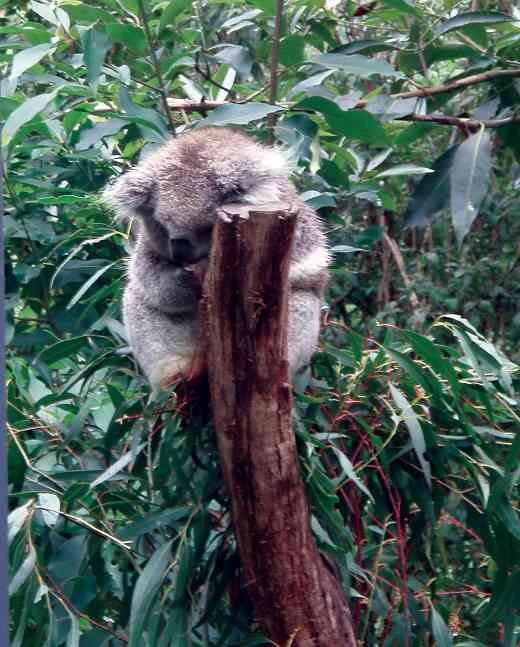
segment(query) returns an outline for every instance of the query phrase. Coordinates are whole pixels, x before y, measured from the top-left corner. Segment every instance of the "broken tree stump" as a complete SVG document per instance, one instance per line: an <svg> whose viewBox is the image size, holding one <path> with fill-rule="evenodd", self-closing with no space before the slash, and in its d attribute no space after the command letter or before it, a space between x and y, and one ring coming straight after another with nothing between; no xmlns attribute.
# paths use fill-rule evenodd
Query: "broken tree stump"
<svg viewBox="0 0 520 647"><path fill-rule="evenodd" d="M231 502L233 521L247 587L260 625L268 637L282 647L292 638L292 647L356 647L349 608L342 588L320 556L310 529L309 509L301 476L291 418L292 395L287 357L288 275L292 242L297 215L289 205L276 203L262 206L229 205L214 229L211 255L205 278L201 309L202 327L205 338L212 410L223 471Z"/></svg>

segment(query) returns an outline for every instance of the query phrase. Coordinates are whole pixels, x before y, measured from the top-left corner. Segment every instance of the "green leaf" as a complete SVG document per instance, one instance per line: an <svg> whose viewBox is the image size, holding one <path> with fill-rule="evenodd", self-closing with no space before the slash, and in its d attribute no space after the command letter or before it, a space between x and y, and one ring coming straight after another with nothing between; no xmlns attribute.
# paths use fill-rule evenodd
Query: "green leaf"
<svg viewBox="0 0 520 647"><path fill-rule="evenodd" d="M362 252L366 252L367 250L362 248L350 246L348 245L337 245L330 248L330 250L333 254L340 253L347 253Z"/></svg>
<svg viewBox="0 0 520 647"><path fill-rule="evenodd" d="M248 0L248 4L255 6L262 10L267 16L274 16L276 12L276 0Z"/></svg>
<svg viewBox="0 0 520 647"><path fill-rule="evenodd" d="M63 359L75 356L80 350L86 346L89 346L89 336L85 335L60 341L47 347L36 356L38 360L43 362L51 367Z"/></svg>
<svg viewBox="0 0 520 647"><path fill-rule="evenodd" d="M403 394L395 387L391 384L388 385L393 399L396 405L401 409L402 415L401 420L404 421L409 431L413 447L419 462L422 468L424 476L431 489L431 467L429 462L425 459L424 455L426 451L426 445L423 432L418 417L413 408Z"/></svg>
<svg viewBox="0 0 520 647"><path fill-rule="evenodd" d="M10 545L15 536L16 536L25 523L29 515L32 506L35 500L30 500L25 504L17 508L9 513L7 521L8 525L8 545Z"/></svg>
<svg viewBox="0 0 520 647"><path fill-rule="evenodd" d="M112 24L108 24L105 29L107 35L111 41L121 43L125 45L132 51L139 55L143 55L146 50L146 38L143 29L129 24L120 24L114 23Z"/></svg>
<svg viewBox="0 0 520 647"><path fill-rule="evenodd" d="M81 2L75 1L70 3L66 2L61 6L75 22L92 24L98 21L105 23L113 23L117 22L117 17L109 12L94 6Z"/></svg>
<svg viewBox="0 0 520 647"><path fill-rule="evenodd" d="M220 47L214 55L217 60L234 68L242 79L246 79L249 75L252 69L253 61L247 48L240 46L227 44L227 45Z"/></svg>
<svg viewBox="0 0 520 647"><path fill-rule="evenodd" d="M355 109L344 111L334 102L328 99L321 97L309 97L304 99L294 107L295 109L312 110L322 113L331 129L335 132L345 136L351 139L386 147L390 144L389 139L384 129L377 119L367 111Z"/></svg>
<svg viewBox="0 0 520 647"><path fill-rule="evenodd" d="M72 308L81 298L96 281L107 271L112 267L120 261L116 260L101 268L85 282L82 286L72 298L67 306L68 309Z"/></svg>
<svg viewBox="0 0 520 647"><path fill-rule="evenodd" d="M28 69L37 63L47 55L54 52L56 48L56 45L52 43L44 43L21 51L14 55L12 62L12 67L9 79L12 80L20 76Z"/></svg>
<svg viewBox="0 0 520 647"><path fill-rule="evenodd" d="M420 17L424 15L421 9L407 0L383 0L383 4L387 5L387 6L397 10L402 13L405 13L413 16Z"/></svg>
<svg viewBox="0 0 520 647"><path fill-rule="evenodd" d="M200 121L201 125L219 124L245 124L265 118L267 115L280 112L282 108L263 103L258 103L253 102L245 104L223 105L214 110L209 117Z"/></svg>
<svg viewBox="0 0 520 647"><path fill-rule="evenodd" d="M191 0L172 0L165 8L163 11L160 19L158 31L159 35L167 28L172 26L178 16L192 6Z"/></svg>
<svg viewBox="0 0 520 647"><path fill-rule="evenodd" d="M450 177L451 195L451 215L458 243L461 245L479 211L480 205L487 191L491 168L491 136L482 128L478 133L472 135L456 149L452 160Z"/></svg>
<svg viewBox="0 0 520 647"><path fill-rule="evenodd" d="M379 178L396 176L407 175L423 175L429 173L434 173L434 170L426 167L417 166L413 164L400 164L402 165L397 165L379 173L374 177Z"/></svg>
<svg viewBox="0 0 520 647"><path fill-rule="evenodd" d="M414 351L426 361L433 370L448 380L455 394L459 393L460 389L460 383L456 373L450 361L442 356L435 343L426 337L417 333L408 330L401 333L410 343Z"/></svg>
<svg viewBox="0 0 520 647"><path fill-rule="evenodd" d="M375 504L375 500L371 493L358 476L355 471L354 467L348 457L341 451L333 445L330 445L330 449L333 450L337 458L343 473L338 476L335 480L337 487L339 487L348 479L352 480L359 489Z"/></svg>
<svg viewBox="0 0 520 647"><path fill-rule="evenodd" d="M9 582L8 593L9 596L14 595L32 573L36 562L36 553L32 545L28 545L27 555L19 568Z"/></svg>
<svg viewBox="0 0 520 647"><path fill-rule="evenodd" d="M38 496L38 500L39 506L46 509L40 511L44 521L47 526L52 527L56 524L59 518L59 513L61 508L60 504L60 500L58 496L52 493L40 493Z"/></svg>
<svg viewBox="0 0 520 647"><path fill-rule="evenodd" d="M506 497L505 495L494 497L489 499L488 512L494 512L511 535L520 541L520 518L517 512L513 508L510 501Z"/></svg>
<svg viewBox="0 0 520 647"><path fill-rule="evenodd" d="M78 617L70 610L68 606L64 605L66 611L68 615L71 622L70 630L67 638L66 647L79 647L80 642L80 630Z"/></svg>
<svg viewBox="0 0 520 647"><path fill-rule="evenodd" d="M136 521L123 528L119 533L120 539L132 540L141 536L146 533L150 533L158 528L175 525L177 524L173 523L186 518L193 512L193 507L183 506L175 509L165 509L160 512L152 514Z"/></svg>
<svg viewBox="0 0 520 647"><path fill-rule="evenodd" d="M132 598L129 627L129 638L128 647L141 647L143 643L143 633L151 606L155 596L166 574L171 555L172 539L162 545L153 555L141 573L137 581Z"/></svg>
<svg viewBox="0 0 520 647"><path fill-rule="evenodd" d="M87 79L89 84L95 89L97 85L106 54L112 46L112 42L108 36L105 30L95 26L86 30L83 34L82 40L84 51L84 61L87 68Z"/></svg>
<svg viewBox="0 0 520 647"><path fill-rule="evenodd" d="M1 140L3 149L8 146L20 128L29 122L47 107L50 102L54 99L57 93L57 89L52 92L38 95L27 100L10 114L2 130L2 136Z"/></svg>
<svg viewBox="0 0 520 647"><path fill-rule="evenodd" d="M353 74L362 78L368 78L375 74L387 77L403 78L403 74L393 68L390 64L383 60L373 59L357 54L348 55L339 53L321 54L313 59L312 62L334 69L338 69L347 74Z"/></svg>
<svg viewBox="0 0 520 647"><path fill-rule="evenodd" d="M295 96L300 92L305 92L307 89L321 85L324 80L334 73L334 70L328 70L315 74L299 82L291 88L288 94L288 98Z"/></svg>
<svg viewBox="0 0 520 647"><path fill-rule="evenodd" d="M91 490L103 483L112 478L133 461L146 445L146 443L142 443L137 446L136 450L132 449L124 454L112 465L93 481L89 486Z"/></svg>
<svg viewBox="0 0 520 647"><path fill-rule="evenodd" d="M305 41L304 37L298 34L291 34L282 39L279 46L279 59L282 64L287 66L300 64L303 59L305 45Z"/></svg>
<svg viewBox="0 0 520 647"><path fill-rule="evenodd" d="M448 204L450 184L451 165L458 146L453 146L442 154L430 167L435 171L433 174L427 174L416 186L410 201L404 215L404 228L419 226L423 226L429 223L433 216L441 210Z"/></svg>
<svg viewBox="0 0 520 647"><path fill-rule="evenodd" d="M452 30L461 28L469 25L482 24L487 25L512 21L512 17L500 13L492 12L476 12L469 12L457 15L438 25L434 30L434 35L438 36Z"/></svg>
<svg viewBox="0 0 520 647"><path fill-rule="evenodd" d="M441 615L437 612L432 605L431 612L431 619L432 631L436 647L453 647L453 642L447 626Z"/></svg>

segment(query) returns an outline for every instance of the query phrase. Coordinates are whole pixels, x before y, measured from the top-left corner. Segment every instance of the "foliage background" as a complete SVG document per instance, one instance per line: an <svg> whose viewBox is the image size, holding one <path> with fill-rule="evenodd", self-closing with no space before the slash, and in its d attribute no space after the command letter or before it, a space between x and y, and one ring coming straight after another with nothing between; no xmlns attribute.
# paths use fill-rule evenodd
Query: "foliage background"
<svg viewBox="0 0 520 647"><path fill-rule="evenodd" d="M295 425L304 475L313 511L312 524L321 551L334 562L351 601L356 631L361 645L516 646L520 633L519 415L518 410L520 316L519 95L520 13L508 3L388 0L367 3L310 1L286 3L278 35L274 0L185 1L119 0L38 2L0 2L2 158L7 205L5 216L11 592L11 638L13 647L252 645L265 643L254 621L242 580L212 434L196 415L180 416L180 400L165 396L149 405L147 388L129 355L119 309L129 232L118 230L97 197L105 183L167 137L199 123L230 124L291 148L299 165L294 181L326 220L335 257L321 348L310 372L296 383ZM225 102L216 109L200 112L170 104L172 99ZM463 86L442 94L420 90L458 79ZM273 34L280 72L277 89L273 83Z"/></svg>

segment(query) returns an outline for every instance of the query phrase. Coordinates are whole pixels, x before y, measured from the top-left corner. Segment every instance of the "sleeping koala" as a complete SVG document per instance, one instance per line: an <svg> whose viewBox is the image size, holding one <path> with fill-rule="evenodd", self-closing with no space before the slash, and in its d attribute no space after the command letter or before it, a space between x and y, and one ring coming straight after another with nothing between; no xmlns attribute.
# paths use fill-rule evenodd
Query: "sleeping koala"
<svg viewBox="0 0 520 647"><path fill-rule="evenodd" d="M169 384L178 376L190 377L202 371L204 366L200 336L198 308L201 291L200 273L194 270L210 253L212 229L218 209L226 203L242 203L259 204L283 200L298 205L298 214L289 275L290 287L288 345L288 358L293 373L308 363L317 343L323 294L328 278L329 255L321 222L313 209L298 200L296 191L288 179L289 165L287 156L283 151L262 145L241 133L227 128L209 127L194 130L168 142L106 188L102 196L122 220L136 216L138 221L137 240L128 263L128 280L123 299L123 318L132 351L154 390Z"/></svg>

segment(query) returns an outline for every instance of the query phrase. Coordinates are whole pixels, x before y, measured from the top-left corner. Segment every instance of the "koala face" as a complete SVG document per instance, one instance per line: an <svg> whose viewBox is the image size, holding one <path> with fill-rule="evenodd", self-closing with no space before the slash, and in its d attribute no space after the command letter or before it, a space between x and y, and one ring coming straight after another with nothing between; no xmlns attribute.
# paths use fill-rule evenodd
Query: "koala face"
<svg viewBox="0 0 520 647"><path fill-rule="evenodd" d="M242 134L229 129L211 127L196 130L171 141L140 162L137 167L122 176L105 190L104 198L124 220L134 215L140 218L150 244L156 253L176 265L196 263L209 255L212 230L218 208L224 204L234 202L260 203L278 201L283 196L293 198L294 190L287 180L289 160L283 151L265 147Z"/></svg>

